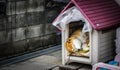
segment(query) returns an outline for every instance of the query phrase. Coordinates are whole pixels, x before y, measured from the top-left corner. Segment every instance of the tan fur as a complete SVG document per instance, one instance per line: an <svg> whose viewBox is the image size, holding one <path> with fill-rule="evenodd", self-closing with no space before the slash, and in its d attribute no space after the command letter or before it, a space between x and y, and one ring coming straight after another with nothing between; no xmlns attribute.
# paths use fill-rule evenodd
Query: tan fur
<svg viewBox="0 0 120 70"><path fill-rule="evenodd" d="M73 41L75 38L80 38L82 40L83 43L87 43L88 45L89 42L87 36L85 35L82 36L81 31L80 29L77 30L75 32L72 33L72 35L66 40L65 46L68 53L69 54L73 53L77 51L77 49L74 46L72 46ZM82 37L81 36L82 36Z"/></svg>

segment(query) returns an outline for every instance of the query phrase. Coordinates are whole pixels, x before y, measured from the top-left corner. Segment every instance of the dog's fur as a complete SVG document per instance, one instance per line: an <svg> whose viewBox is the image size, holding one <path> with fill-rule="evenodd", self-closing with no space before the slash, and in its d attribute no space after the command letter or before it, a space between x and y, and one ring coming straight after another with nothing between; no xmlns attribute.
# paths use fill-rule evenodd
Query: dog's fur
<svg viewBox="0 0 120 70"><path fill-rule="evenodd" d="M85 34L82 35L82 33L81 29L79 29L77 30L71 34L71 36L67 39L65 44L66 48L66 49L68 52L68 54L71 54L77 51L81 50L82 49L77 49L73 44L73 40L76 39L80 39L82 44L88 44L89 42L88 36ZM79 47L82 48L82 46Z"/></svg>

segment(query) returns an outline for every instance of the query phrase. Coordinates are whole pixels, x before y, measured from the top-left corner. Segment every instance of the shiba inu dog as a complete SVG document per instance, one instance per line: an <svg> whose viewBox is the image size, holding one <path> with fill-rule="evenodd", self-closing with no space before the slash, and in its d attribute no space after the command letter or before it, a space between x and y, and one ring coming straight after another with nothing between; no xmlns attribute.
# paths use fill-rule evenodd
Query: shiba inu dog
<svg viewBox="0 0 120 70"><path fill-rule="evenodd" d="M86 54L89 50L89 40L88 36L89 36L87 33L83 34L82 33L81 29L77 29L79 30L74 31L71 35L66 41L65 46L67 51L69 55L72 54L77 53L75 54L82 55L84 55L85 52ZM82 54L80 54L80 53L81 53Z"/></svg>

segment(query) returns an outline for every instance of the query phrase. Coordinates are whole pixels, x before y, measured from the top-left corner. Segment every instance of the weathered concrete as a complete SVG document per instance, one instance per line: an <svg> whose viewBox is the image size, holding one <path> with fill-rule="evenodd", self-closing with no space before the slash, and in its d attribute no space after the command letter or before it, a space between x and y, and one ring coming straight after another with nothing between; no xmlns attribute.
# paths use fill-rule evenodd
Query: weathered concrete
<svg viewBox="0 0 120 70"><path fill-rule="evenodd" d="M45 6L46 0L8 0L8 2L6 4L7 7L5 9L7 10L5 14L6 15L4 19L2 17L2 19L0 18L0 37L0 54L0 58L3 57L7 57L12 55L16 55L16 54L25 52L38 49L42 47L43 48L48 46L48 47L52 45L56 45L60 44L60 35L57 35L57 30L51 23L55 18L58 14L63 6L61 4L60 6L56 4L49 7Z"/></svg>

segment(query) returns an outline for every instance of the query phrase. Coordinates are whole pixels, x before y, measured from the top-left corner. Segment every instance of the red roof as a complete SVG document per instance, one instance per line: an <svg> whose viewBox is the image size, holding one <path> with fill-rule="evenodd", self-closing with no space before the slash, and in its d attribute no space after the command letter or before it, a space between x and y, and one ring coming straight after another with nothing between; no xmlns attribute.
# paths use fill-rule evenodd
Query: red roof
<svg viewBox="0 0 120 70"><path fill-rule="evenodd" d="M102 30L108 28L110 28L116 25L120 24L120 6L114 1L116 0L71 0L69 4L66 6L62 12L64 11L73 4L79 9L84 16L89 22L94 29L97 30Z"/></svg>

